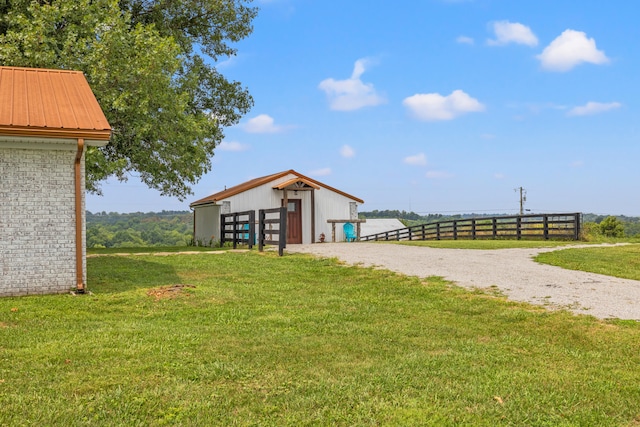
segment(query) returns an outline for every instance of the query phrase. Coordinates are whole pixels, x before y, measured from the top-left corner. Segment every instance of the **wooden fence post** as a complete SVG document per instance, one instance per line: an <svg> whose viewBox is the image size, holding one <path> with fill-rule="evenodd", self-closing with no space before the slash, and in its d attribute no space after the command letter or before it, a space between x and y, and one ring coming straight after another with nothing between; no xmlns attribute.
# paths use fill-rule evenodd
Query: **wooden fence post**
<svg viewBox="0 0 640 427"><path fill-rule="evenodd" d="M233 231L232 233L233 239L233 248L236 249L237 247L237 230L238 214L234 212L233 217L232 227Z"/></svg>
<svg viewBox="0 0 640 427"><path fill-rule="evenodd" d="M250 211L248 217L249 215L248 238L248 249L252 249L255 243L256 236L255 231L255 211L251 210L253 211Z"/></svg>
<svg viewBox="0 0 640 427"><path fill-rule="evenodd" d="M279 256L283 256L283 251L286 246L287 234L287 207L280 207L280 212L279 235L279 242L278 244Z"/></svg>
<svg viewBox="0 0 640 427"><path fill-rule="evenodd" d="M543 231L544 239L547 240L549 239L549 232L548 215L544 215L543 218Z"/></svg>
<svg viewBox="0 0 640 427"><path fill-rule="evenodd" d="M265 234L266 223L265 222L266 214L264 209L260 209L258 215L258 234L257 238L258 240L258 248L260 252L262 252L264 248Z"/></svg>
<svg viewBox="0 0 640 427"><path fill-rule="evenodd" d="M226 227L225 223L226 219L225 215L221 213L220 218L220 231L221 229L220 237L220 241L221 247L223 247L226 239L225 231Z"/></svg>

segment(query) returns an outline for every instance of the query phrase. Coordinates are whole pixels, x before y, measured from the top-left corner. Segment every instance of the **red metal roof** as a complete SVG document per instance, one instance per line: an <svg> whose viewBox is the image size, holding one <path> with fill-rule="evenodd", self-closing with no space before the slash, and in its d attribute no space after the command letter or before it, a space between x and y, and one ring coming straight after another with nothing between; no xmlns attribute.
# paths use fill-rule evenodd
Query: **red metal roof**
<svg viewBox="0 0 640 427"><path fill-rule="evenodd" d="M202 199L196 201L190 204L191 207L213 203L243 192L278 179L290 174L297 176L300 180L311 186L316 186L324 188L342 195L355 201L362 204L364 201L358 198L336 189L299 173L294 170L285 171L257 178L235 186ZM288 183L297 182L298 180L294 180L288 181Z"/></svg>
<svg viewBox="0 0 640 427"><path fill-rule="evenodd" d="M0 135L7 135L58 138L81 138L108 141L111 134L111 128L88 83L82 72L77 71L7 67L0 67Z"/></svg>

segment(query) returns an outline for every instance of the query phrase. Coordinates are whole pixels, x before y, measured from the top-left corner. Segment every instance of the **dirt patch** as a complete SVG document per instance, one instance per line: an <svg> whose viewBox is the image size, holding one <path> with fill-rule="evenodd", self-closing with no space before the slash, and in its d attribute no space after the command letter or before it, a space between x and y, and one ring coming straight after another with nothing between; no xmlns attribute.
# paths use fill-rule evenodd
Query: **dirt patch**
<svg viewBox="0 0 640 427"><path fill-rule="evenodd" d="M174 284L151 289L147 291L147 295L154 298L156 301L164 299L172 299L176 298L180 296L189 296L192 294L185 289L193 289L196 287L194 285L182 284Z"/></svg>

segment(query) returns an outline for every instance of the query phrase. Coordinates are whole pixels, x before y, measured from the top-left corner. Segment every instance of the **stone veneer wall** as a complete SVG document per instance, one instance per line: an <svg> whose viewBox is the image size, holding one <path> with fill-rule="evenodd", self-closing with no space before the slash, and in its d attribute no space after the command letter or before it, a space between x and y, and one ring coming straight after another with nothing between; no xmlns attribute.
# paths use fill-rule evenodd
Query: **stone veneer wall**
<svg viewBox="0 0 640 427"><path fill-rule="evenodd" d="M8 148L0 146L0 296L11 296L67 292L76 287L75 203L74 164L76 149L73 145L51 149L26 149ZM83 243L83 275L86 281L86 269ZM84 162L82 162L82 184L84 190ZM84 238L84 214L83 216L83 242Z"/></svg>

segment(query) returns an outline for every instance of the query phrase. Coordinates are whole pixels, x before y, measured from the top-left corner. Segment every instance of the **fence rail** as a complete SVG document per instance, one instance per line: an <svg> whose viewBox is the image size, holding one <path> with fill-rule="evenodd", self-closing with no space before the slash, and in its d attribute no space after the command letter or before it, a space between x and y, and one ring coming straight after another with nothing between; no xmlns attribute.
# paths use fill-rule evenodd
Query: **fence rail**
<svg viewBox="0 0 640 427"><path fill-rule="evenodd" d="M281 208L263 209L259 210L259 225L258 240L259 250L262 251L265 244L277 244L279 255L283 257L283 252L286 245L286 241L287 237L286 233L287 227L287 207L279 207Z"/></svg>
<svg viewBox="0 0 640 427"><path fill-rule="evenodd" d="M580 236L581 218L581 213L564 213L560 214L534 214L510 216L485 217L443 221L423 224L396 230L369 235L361 237L360 241L383 240L434 240L481 239L562 239L579 240Z"/></svg>
<svg viewBox="0 0 640 427"><path fill-rule="evenodd" d="M255 210L225 214L221 214L220 218L221 230L221 243L223 246L225 242L232 242L234 250L240 244L246 244L250 250L255 245L257 240L259 251L263 251L265 244L271 244L278 245L279 256L283 256L283 252L286 245L286 226L287 210L285 206L280 208L266 209L262 209L258 211L258 231L257 236L255 230Z"/></svg>
<svg viewBox="0 0 640 427"><path fill-rule="evenodd" d="M225 214L220 214L221 244L222 246L226 242L232 242L234 250L236 248L238 243L247 245L250 250L255 243L255 211L251 210L247 211Z"/></svg>

